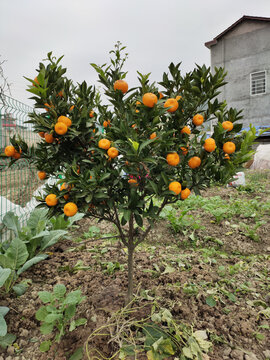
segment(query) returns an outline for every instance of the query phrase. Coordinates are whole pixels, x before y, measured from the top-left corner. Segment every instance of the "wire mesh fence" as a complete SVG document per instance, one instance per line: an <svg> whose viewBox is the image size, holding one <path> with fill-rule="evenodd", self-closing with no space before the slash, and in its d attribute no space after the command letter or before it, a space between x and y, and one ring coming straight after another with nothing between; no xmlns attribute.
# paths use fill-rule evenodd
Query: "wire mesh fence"
<svg viewBox="0 0 270 360"><path fill-rule="evenodd" d="M27 206L33 197L34 191L41 185L41 181L37 178L37 172L33 165L30 165L26 159L19 159L9 168L10 158L0 157L0 225L3 218L8 211L12 211L19 216L20 223L24 223L29 216L31 209ZM10 144L10 137L16 135L20 135L22 139L30 145L35 144L39 141L39 136L33 132L31 124L25 124L29 118L28 114L33 111L33 108L8 96L2 95L0 98L0 152L3 153L6 146Z"/></svg>

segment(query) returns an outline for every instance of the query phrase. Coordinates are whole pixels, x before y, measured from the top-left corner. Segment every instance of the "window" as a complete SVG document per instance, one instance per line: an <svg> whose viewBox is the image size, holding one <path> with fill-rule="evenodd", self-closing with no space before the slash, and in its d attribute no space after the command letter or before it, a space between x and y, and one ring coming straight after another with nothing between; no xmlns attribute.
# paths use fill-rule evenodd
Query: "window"
<svg viewBox="0 0 270 360"><path fill-rule="evenodd" d="M264 94L266 93L266 71L261 71L257 72L251 73L250 78L251 87L250 91L251 95Z"/></svg>

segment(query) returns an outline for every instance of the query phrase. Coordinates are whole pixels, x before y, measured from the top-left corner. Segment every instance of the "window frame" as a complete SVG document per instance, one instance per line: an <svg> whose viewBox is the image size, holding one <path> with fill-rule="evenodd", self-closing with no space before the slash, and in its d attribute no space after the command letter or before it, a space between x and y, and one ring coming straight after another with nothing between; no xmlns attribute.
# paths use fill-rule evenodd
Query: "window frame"
<svg viewBox="0 0 270 360"><path fill-rule="evenodd" d="M267 71L265 70L262 70L258 71L250 73L250 96L266 95L264 94L266 94L267 84ZM259 73L264 73L264 83L265 81L264 88L264 92L256 93L252 93L252 87L253 81L256 81L252 79L252 76L257 74Z"/></svg>

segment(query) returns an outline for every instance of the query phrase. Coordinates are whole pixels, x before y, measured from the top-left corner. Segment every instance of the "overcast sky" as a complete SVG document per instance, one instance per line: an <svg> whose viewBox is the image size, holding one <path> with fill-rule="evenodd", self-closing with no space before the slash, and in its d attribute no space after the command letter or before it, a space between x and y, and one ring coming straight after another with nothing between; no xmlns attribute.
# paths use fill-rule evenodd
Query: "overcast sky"
<svg viewBox="0 0 270 360"><path fill-rule="evenodd" d="M244 15L270 17L270 0L127 0L0 0L0 60L7 60L3 66L4 73L11 85L11 93L14 98L31 105L33 101L28 99L30 94L25 90L28 84L23 76L34 78L37 74L35 70L41 60L45 58L50 50L57 57L64 55L62 65L68 69L67 76L76 82L85 81L97 85L97 75L88 63L93 62L100 65L108 61L108 53L119 39L127 48L129 58L126 64L126 68L129 72L127 79L130 87L138 85L136 70L145 73L152 72L151 81L160 81L163 73L167 69L170 62L182 62L182 73L193 70L195 63L210 65L210 52L203 44L212 39Z"/></svg>

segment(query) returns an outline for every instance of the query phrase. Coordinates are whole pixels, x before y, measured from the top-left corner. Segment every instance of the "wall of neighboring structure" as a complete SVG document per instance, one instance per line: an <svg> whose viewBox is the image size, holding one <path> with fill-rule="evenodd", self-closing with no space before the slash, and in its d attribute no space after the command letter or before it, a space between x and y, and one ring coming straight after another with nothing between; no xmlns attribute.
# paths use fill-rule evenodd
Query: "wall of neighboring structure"
<svg viewBox="0 0 270 360"><path fill-rule="evenodd" d="M230 31L217 41L216 45L211 46L211 65L213 70L216 67L224 67L228 74L226 78L227 83L220 94L220 99L226 99L229 106L239 109L243 109L243 113L244 117L243 122L245 128L250 123L257 126L263 125L270 126L270 23L251 21L247 21L240 24L234 29ZM250 73L266 70L266 94L250 95Z"/></svg>

